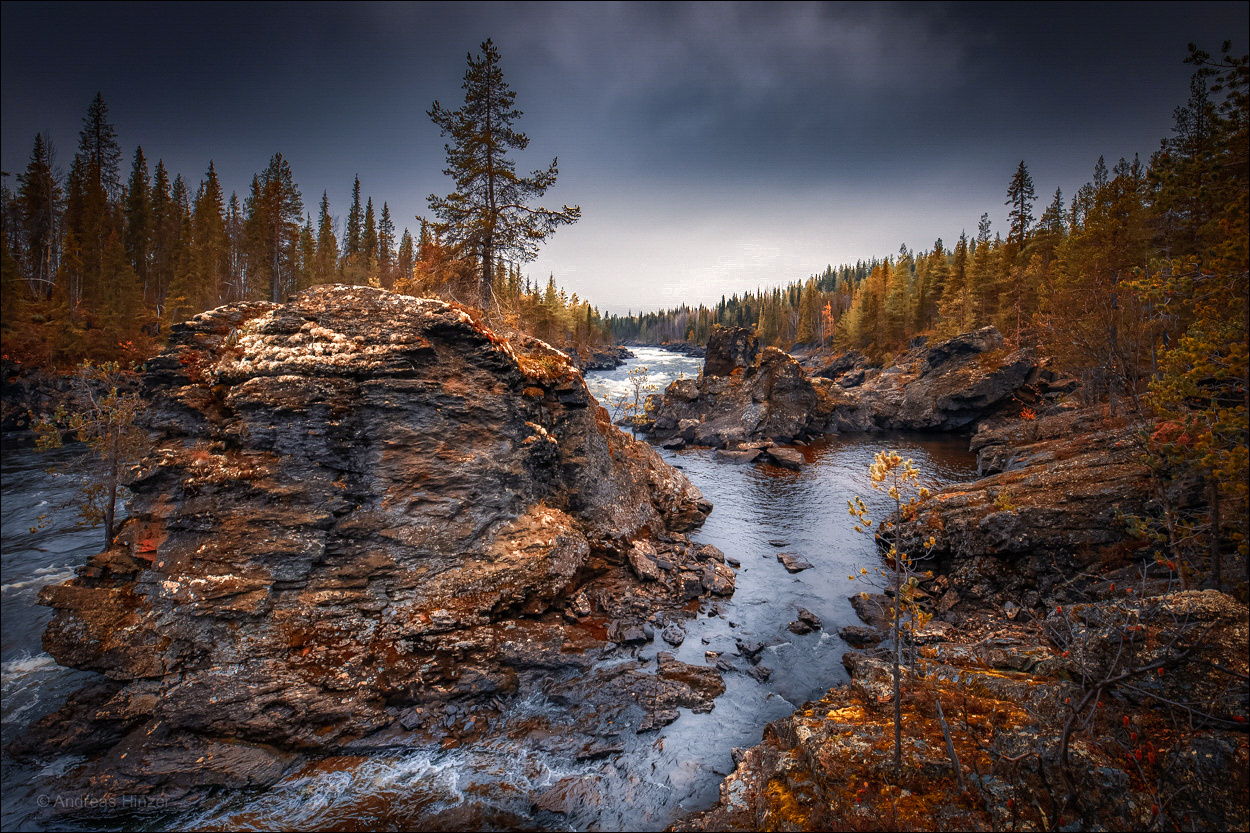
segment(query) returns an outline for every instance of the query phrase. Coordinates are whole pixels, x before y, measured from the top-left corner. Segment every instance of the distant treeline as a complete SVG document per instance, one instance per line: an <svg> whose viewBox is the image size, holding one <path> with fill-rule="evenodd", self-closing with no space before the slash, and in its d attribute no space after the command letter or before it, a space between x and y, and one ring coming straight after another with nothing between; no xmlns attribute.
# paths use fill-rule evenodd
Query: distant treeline
<svg viewBox="0 0 1250 833"><path fill-rule="evenodd" d="M212 161L198 185L171 175L159 159L153 172L142 147L135 149L129 175L122 179L121 150L102 95L98 95L89 107L67 177L58 171L52 141L37 134L28 164L11 188L7 177L0 195L3 284L3 355L7 360L35 366L71 366L84 359L144 358L154 349L165 326L223 304L245 300L282 300L292 292L328 282L367 285L454 300L477 298L476 266L440 239L423 219L415 239L406 227L398 234L387 203L363 197L357 177L344 229L338 234L326 192L319 200L316 218L307 212L289 164L279 152L253 180L247 194L226 197ZM498 262L495 272L496 289L488 315L496 325L524 330L559 344L595 345L610 338L597 309L557 288L552 278L542 287L521 276L518 266Z"/></svg>
<svg viewBox="0 0 1250 833"><path fill-rule="evenodd" d="M1068 203L1058 188L1039 213L1030 171L1022 160L1007 184L1008 225L997 233L984 213L974 234L960 233L952 245L941 238L919 253L904 245L892 256L835 267L788 286L724 297L716 304L609 318L612 335L619 341L703 343L715 325L752 327L764 343L788 349L797 342L839 351L858 349L877 362L888 360L918 335L942 337L993 324L1015 345L1037 345L1086 375L1095 386L1117 387L1130 398L1142 392L1164 349L1191 323L1180 309L1189 292L1208 292L1221 280L1243 313L1245 300L1247 183L1245 65L1242 59L1215 60L1198 52L1189 101L1176 110L1174 132L1146 164L1122 159L1110 169L1100 157L1091 178Z"/></svg>

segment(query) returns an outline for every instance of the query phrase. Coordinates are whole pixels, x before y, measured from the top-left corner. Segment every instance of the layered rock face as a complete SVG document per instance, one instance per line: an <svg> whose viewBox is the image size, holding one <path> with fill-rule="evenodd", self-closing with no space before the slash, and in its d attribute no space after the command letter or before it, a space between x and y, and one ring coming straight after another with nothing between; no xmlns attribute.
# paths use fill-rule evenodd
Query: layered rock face
<svg viewBox="0 0 1250 833"><path fill-rule="evenodd" d="M833 405L832 427L840 431L895 430L957 431L1001 412L1016 413L1023 406L1064 396L1075 388L1075 382L1062 378L1038 361L1030 349L1005 352L1003 339L995 328L988 327L933 345L919 343L883 371L865 370L859 363L835 362L817 372L832 378L827 388Z"/></svg>
<svg viewBox="0 0 1250 833"><path fill-rule="evenodd" d="M1058 593L1072 575L1093 567L1119 567L1132 551L1124 516L1145 514L1153 507L1150 474L1141 461L1143 449L1138 426L1105 422L1090 410L1060 413L1029 422L1016 421L996 429L985 429L974 435L973 448L980 448L982 468L1007 469L971 482L949 486L935 492L914 518L902 520L897 529L899 544L910 552L923 552L930 537L936 542L931 554L950 584L939 590L979 606L1000 607L1006 600L1029 609L1062 600Z"/></svg>
<svg viewBox="0 0 1250 833"><path fill-rule="evenodd" d="M654 423L649 428L654 439L663 442L679 437L684 444L731 448L768 441L783 443L824 432L828 412L820 396L796 360L776 348L759 349L757 337L747 328L717 328L709 339L703 372L698 379L682 379L671 383L662 396L649 397L648 412Z"/></svg>
<svg viewBox="0 0 1250 833"><path fill-rule="evenodd" d="M699 524L711 507L684 476L614 427L564 355L536 341L514 348L453 306L360 287L317 287L282 305L254 303L222 307L174 328L168 349L148 366L153 448L140 466L119 547L93 558L72 581L45 589L40 600L55 610L43 644L60 664L102 672L109 680L36 728L47 746L75 748L88 738L96 751L116 744L162 749L169 783L211 783L200 747L216 738L252 744L248 763L226 768L232 785L272 782L292 751L332 749L381 730L426 725L441 704L507 696L532 673L585 673L596 650L648 629L647 620L704 594L733 592L733 574L716 548L694 545L681 533ZM135 790L140 775L123 773L116 746L108 779L94 774L94 790ZM703 684L668 697L674 703L706 705L718 691Z"/></svg>

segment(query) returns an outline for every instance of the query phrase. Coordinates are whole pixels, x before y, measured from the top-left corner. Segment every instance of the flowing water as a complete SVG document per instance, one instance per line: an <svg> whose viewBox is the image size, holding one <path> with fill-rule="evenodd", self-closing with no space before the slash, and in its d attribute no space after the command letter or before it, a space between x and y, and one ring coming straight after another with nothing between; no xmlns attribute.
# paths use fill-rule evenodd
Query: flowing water
<svg viewBox="0 0 1250 833"><path fill-rule="evenodd" d="M625 751L605 759L580 763L545 751L542 743L527 737L501 737L451 750L416 748L401 753L332 759L302 768L266 792L219 795L191 814L119 820L116 827L216 829L506 829L631 830L662 829L679 816L714 804L722 777L732 770L731 749L758 744L764 726L847 679L840 660L846 646L836 631L857 621L847 599L864 587L846 580L850 572L877 562L871 539L854 531L846 500L862 495L877 518L887 513L891 500L871 489L867 469L877 451L892 448L913 459L932 483L972 479L976 467L965 438L877 434L830 437L799 447L808 463L802 471L720 462L710 450L660 451L665 460L681 468L716 507L694 539L715 545L740 562L734 596L708 605L686 624L686 640L677 650L657 640L635 652L642 659L668 649L684 662L704 664L706 651L721 651L737 668L724 674L726 690L710 714L689 713L656 733L621 736ZM67 520L30 534L33 518L65 496L71 483L43 470L55 460L29 450L4 455L4 742L92 676L59 668L38 646L49 613L33 604L40 585L62 580L95 549L99 533L75 531ZM50 822L37 811L42 782L74 761L47 761L44 770L5 765L3 828L66 827L66 818ZM588 386L604 402L628 392L628 371L643 364L659 391L680 375L697 376L703 360L641 347L636 358L614 371L587 373ZM750 666L736 654L736 639L764 642L760 663L773 671L764 684L743 673ZM558 709L536 694L510 706L517 716L558 721ZM824 628L799 637L786 630L801 607L818 615ZM804 556L815 567L791 576L776 559L780 551Z"/></svg>

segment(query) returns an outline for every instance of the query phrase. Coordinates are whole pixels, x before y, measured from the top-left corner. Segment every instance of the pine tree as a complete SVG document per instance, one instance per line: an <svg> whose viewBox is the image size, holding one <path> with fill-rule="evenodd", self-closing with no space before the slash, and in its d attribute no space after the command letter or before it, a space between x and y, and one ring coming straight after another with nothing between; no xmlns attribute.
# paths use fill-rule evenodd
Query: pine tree
<svg viewBox="0 0 1250 833"><path fill-rule="evenodd" d="M994 262L991 256L992 251L990 234L991 224L987 213L983 213L978 225L978 234L975 241L975 248L972 253L972 263L969 282L975 306L973 324L979 326L991 323L997 312L999 285Z"/></svg>
<svg viewBox="0 0 1250 833"><path fill-rule="evenodd" d="M394 285L394 270L395 226L390 216L388 204L384 202L379 222L377 255L378 269L380 282L383 287L389 289Z"/></svg>
<svg viewBox="0 0 1250 833"><path fill-rule="evenodd" d="M348 216L346 232L346 238L343 249L344 262L356 263L362 247L363 213L361 201L360 182L357 175L354 181L352 196L352 204Z"/></svg>
<svg viewBox="0 0 1250 833"><path fill-rule="evenodd" d="M58 261L62 193L54 171L53 152L51 144L45 141L41 134L37 134L26 171L19 176L19 189L17 199L23 235L25 239L26 271L30 288L36 294L51 298Z"/></svg>
<svg viewBox="0 0 1250 833"><path fill-rule="evenodd" d="M299 259L298 244L303 207L300 193L294 182L290 166L280 153L276 153L263 173L254 178L251 194L246 202L249 264L255 280L255 290L265 286L269 300L277 303L295 287Z"/></svg>
<svg viewBox="0 0 1250 833"><path fill-rule="evenodd" d="M365 283L374 286L378 286L378 236L374 209L371 196L367 201L364 232L362 237L361 250L361 255L364 265Z"/></svg>
<svg viewBox="0 0 1250 833"><path fill-rule="evenodd" d="M192 227L192 240L194 268L196 283L191 300L193 308L197 311L214 308L225 302L227 291L229 260L229 242L227 237L224 198L214 163L210 161L209 170L195 198Z"/></svg>
<svg viewBox="0 0 1250 833"><path fill-rule="evenodd" d="M125 248L146 300L150 278L153 219L151 185L147 163L141 145L136 150L131 174L126 191L126 212Z"/></svg>
<svg viewBox="0 0 1250 833"><path fill-rule="evenodd" d="M415 261L415 252L414 241L407 228L404 228L400 241L396 269L397 273L392 285L397 288L405 281L411 281L413 276L413 268Z"/></svg>
<svg viewBox="0 0 1250 833"><path fill-rule="evenodd" d="M225 302L236 302L245 299L247 295L247 278L245 244L245 222L241 204L236 192L232 193L225 215L226 219L225 229L228 249L226 273L227 290Z"/></svg>
<svg viewBox="0 0 1250 833"><path fill-rule="evenodd" d="M1032 204L1036 198L1034 186L1024 161L1022 159L1009 184L1006 205L1011 207L1009 214L1009 226L1007 242L1014 265L1023 255L1028 235L1034 220L1032 213Z"/></svg>
<svg viewBox="0 0 1250 833"><path fill-rule="evenodd" d="M85 117L79 141L79 155L87 163L90 180L104 191L109 200L117 200L121 188L120 173L121 149L118 143L115 129L107 117L107 108L101 93L97 93Z"/></svg>
<svg viewBox="0 0 1250 833"><path fill-rule="evenodd" d="M175 265L179 231L179 222L170 193L170 182L163 160L158 160L151 191L152 232L151 239L151 261L148 286L145 293L145 301L156 308L159 313L163 312L165 294L172 278Z"/></svg>
<svg viewBox="0 0 1250 833"><path fill-rule="evenodd" d="M312 280L313 284L328 284L335 282L338 259L338 248L333 229L333 222L329 211L328 192L323 192L323 198L320 205L318 224L316 252Z"/></svg>
<svg viewBox="0 0 1250 833"><path fill-rule="evenodd" d="M524 263L536 257L538 245L562 225L577 221L581 208L564 206L559 212L529 205L555 183L558 172L556 159L547 170L537 170L528 177L517 177L514 163L506 156L509 149L524 150L530 140L511 126L523 114L514 107L515 94L504 81L497 50L490 40L485 41L480 58L468 57L469 67L464 76L465 106L455 111L448 111L436 101L428 114L444 136L450 136L453 143L445 145L447 166L444 173L455 180L456 190L446 197L428 196L430 208L441 220L440 228L455 247L474 259L478 268L478 290L483 308L490 305L494 262L499 255Z"/></svg>

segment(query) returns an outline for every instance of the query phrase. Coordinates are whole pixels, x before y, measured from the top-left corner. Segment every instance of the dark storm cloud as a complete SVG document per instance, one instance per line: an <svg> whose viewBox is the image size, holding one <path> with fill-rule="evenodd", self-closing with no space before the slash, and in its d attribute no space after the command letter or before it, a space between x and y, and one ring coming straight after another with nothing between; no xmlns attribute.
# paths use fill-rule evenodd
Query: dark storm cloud
<svg viewBox="0 0 1250 833"><path fill-rule="evenodd" d="M537 168L559 155L561 178L549 201L582 204L583 221L557 234L530 270L613 309L702 300L764 284L800 279L827 264L893 253L901 241L920 248L974 226L982 210L1001 223L1006 182L1019 159L1026 159L1043 202L1059 185L1068 196L1088 178L1097 157L1149 156L1170 127L1172 110L1186 98L1189 70L1181 64L1188 40L1214 51L1225 37L1244 52L1247 4L597 4L4 4L3 9L3 161L6 172L22 171L35 131L49 131L67 169L86 106L97 91L103 92L128 158L137 144L196 184L213 158L227 188L242 192L275 150L289 159L310 213L326 189L335 215L345 215L354 174L378 204L387 200L399 227L414 226L430 192L446 193L441 139L424 113L435 99L457 106L466 53L493 37L532 143L518 167Z"/></svg>

